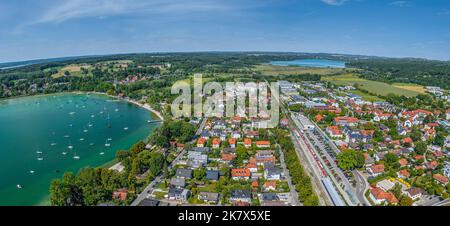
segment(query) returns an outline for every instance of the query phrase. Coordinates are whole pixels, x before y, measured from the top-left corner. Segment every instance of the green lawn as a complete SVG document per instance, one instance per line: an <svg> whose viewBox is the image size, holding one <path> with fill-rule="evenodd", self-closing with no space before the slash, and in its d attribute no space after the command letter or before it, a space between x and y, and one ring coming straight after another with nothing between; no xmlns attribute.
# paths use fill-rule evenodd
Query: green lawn
<svg viewBox="0 0 450 226"><path fill-rule="evenodd" d="M360 78L353 74L342 74L344 75L332 76L328 76L322 77L322 80L331 82L337 85L353 85L358 84L360 89L363 89L375 94L385 96L390 93L398 95L403 95L409 97L416 96L422 92L411 89L410 86L402 86L398 85L396 86L381 82L373 81Z"/></svg>
<svg viewBox="0 0 450 226"><path fill-rule="evenodd" d="M363 100L375 102L376 101L382 101L382 99L377 96L374 96L363 92L358 90L354 90L350 91L352 93L360 96L364 99Z"/></svg>

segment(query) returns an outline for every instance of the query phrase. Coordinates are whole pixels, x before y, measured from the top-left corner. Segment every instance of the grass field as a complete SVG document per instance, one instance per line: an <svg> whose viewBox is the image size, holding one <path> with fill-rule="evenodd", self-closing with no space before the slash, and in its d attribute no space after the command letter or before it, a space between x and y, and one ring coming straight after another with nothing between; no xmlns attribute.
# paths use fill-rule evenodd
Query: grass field
<svg viewBox="0 0 450 226"><path fill-rule="evenodd" d="M90 65L70 65L63 67L59 69L58 68L58 73L52 75L53 78L56 78L63 77L65 72L67 71L71 73L69 74L72 76L82 76L81 69L84 68L89 70L93 67Z"/></svg>
<svg viewBox="0 0 450 226"><path fill-rule="evenodd" d="M255 70L260 72L264 75L270 75L274 76L285 75L294 75L311 74L328 75L345 72L345 69L327 68L310 68L306 67L290 66L276 66L272 65L262 64L263 65L258 65L254 68Z"/></svg>
<svg viewBox="0 0 450 226"><path fill-rule="evenodd" d="M390 93L398 95L403 95L409 97L416 96L421 93L418 85L405 84L399 85L391 85L386 83L368 80L360 78L353 74L342 74L344 75L322 77L322 80L331 82L337 85L351 85L358 84L360 88L368 91L375 94L385 96Z"/></svg>
<svg viewBox="0 0 450 226"><path fill-rule="evenodd" d="M363 100L375 102L373 101L382 101L382 99L377 96L375 96L362 92L358 90L353 90L349 92L351 92L352 93L360 96L364 99Z"/></svg>

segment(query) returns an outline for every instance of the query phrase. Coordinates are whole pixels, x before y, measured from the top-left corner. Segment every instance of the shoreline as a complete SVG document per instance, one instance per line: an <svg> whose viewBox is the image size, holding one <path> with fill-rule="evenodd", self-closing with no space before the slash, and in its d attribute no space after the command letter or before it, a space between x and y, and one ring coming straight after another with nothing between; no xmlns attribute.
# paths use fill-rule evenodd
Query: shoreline
<svg viewBox="0 0 450 226"><path fill-rule="evenodd" d="M67 92L61 92L45 94L27 95L21 96L17 96L0 99L0 103L2 101L6 101L15 99L33 97L48 96L66 94L94 94L107 96L116 99L128 102L129 103L136 105L149 111L152 113L162 121L164 121L164 118L160 112L154 109L148 104L147 103L143 104L138 102L138 101L128 98L123 98L118 96L112 95L110 95L106 93L91 91L69 91Z"/></svg>

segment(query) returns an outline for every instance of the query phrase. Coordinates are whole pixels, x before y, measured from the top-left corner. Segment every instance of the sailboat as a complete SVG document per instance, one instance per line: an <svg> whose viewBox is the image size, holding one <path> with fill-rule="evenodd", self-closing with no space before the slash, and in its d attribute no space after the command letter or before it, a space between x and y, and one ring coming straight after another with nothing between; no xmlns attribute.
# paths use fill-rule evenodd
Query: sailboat
<svg viewBox="0 0 450 226"><path fill-rule="evenodd" d="M75 151L75 154L73 158L76 160L79 160L80 158L81 157L77 155Z"/></svg>
<svg viewBox="0 0 450 226"><path fill-rule="evenodd" d="M18 184L15 186L19 189L22 189L22 186L19 184Z"/></svg>

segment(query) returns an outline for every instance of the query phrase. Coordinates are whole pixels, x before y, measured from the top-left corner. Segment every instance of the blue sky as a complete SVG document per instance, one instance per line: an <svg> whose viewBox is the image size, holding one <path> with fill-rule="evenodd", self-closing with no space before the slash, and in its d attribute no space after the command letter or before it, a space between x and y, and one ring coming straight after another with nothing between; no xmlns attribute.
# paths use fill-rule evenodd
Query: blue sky
<svg viewBox="0 0 450 226"><path fill-rule="evenodd" d="M446 0L414 0L406 1L384 0L38 0L0 0L0 62L68 56L139 52L208 51L287 51L344 53L399 57L421 57L433 59L450 60L450 2Z"/></svg>

